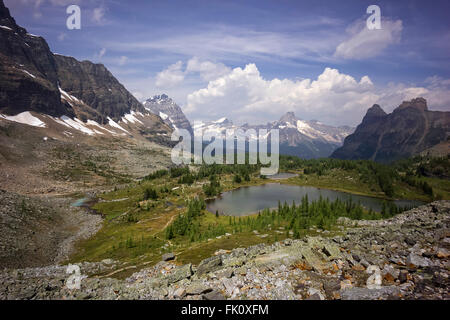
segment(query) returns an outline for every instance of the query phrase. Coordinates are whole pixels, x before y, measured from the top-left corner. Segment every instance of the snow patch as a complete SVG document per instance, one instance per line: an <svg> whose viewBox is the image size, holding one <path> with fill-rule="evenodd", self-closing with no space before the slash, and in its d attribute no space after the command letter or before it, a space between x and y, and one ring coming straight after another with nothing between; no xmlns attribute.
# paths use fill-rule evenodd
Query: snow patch
<svg viewBox="0 0 450 320"><path fill-rule="evenodd" d="M166 120L168 117L168 115L162 112L159 112L159 116L164 120Z"/></svg>
<svg viewBox="0 0 450 320"><path fill-rule="evenodd" d="M226 120L228 119L225 117L222 118L218 119L220 120L214 121L212 122L218 124L221 123L222 123Z"/></svg>
<svg viewBox="0 0 450 320"><path fill-rule="evenodd" d="M13 31L12 28L6 26L0 25L0 28L5 29L11 31Z"/></svg>
<svg viewBox="0 0 450 320"><path fill-rule="evenodd" d="M141 121L135 117L135 112L131 110L130 114L125 114L123 118L121 119L125 121L125 120L130 122L134 124L135 122L139 122L139 123L143 124L142 121Z"/></svg>
<svg viewBox="0 0 450 320"><path fill-rule="evenodd" d="M82 132L89 135L94 135L95 133L95 132L85 126L85 124L80 120L76 118L74 120L66 116L62 116L61 119L63 121L67 124L73 128Z"/></svg>
<svg viewBox="0 0 450 320"><path fill-rule="evenodd" d="M113 120L109 117L107 118L109 122L108 124L112 127L119 129L129 134L131 134L128 131L123 128Z"/></svg>
<svg viewBox="0 0 450 320"><path fill-rule="evenodd" d="M79 99L74 96L69 94L60 87L58 85L59 90L61 94L61 97L64 101L65 99L70 105L70 101L74 101L78 103L83 103Z"/></svg>
<svg viewBox="0 0 450 320"><path fill-rule="evenodd" d="M22 71L33 78L36 78L36 76L35 76L29 72L25 70L21 69L21 71Z"/></svg>
<svg viewBox="0 0 450 320"><path fill-rule="evenodd" d="M28 125L38 127L46 127L46 124L36 117L32 115L29 111L26 111L14 116L8 116L0 114L0 117L4 119Z"/></svg>

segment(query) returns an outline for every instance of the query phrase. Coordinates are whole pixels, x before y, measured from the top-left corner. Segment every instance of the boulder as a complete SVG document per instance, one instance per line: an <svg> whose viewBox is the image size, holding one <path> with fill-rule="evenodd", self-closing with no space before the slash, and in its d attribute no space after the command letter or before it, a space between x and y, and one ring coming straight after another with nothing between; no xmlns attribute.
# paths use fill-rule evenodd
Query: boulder
<svg viewBox="0 0 450 320"><path fill-rule="evenodd" d="M191 277L193 273L192 270L192 266L191 264L187 264L173 270L171 274L167 277L168 282L170 283L174 283L187 278Z"/></svg>
<svg viewBox="0 0 450 320"><path fill-rule="evenodd" d="M207 286L200 282L192 282L186 289L186 294L189 295L198 295L212 291L212 289L208 286Z"/></svg>
<svg viewBox="0 0 450 320"><path fill-rule="evenodd" d="M222 265L222 260L221 256L213 256L211 257L206 259L200 262L197 269L197 275L200 276L216 270Z"/></svg>
<svg viewBox="0 0 450 320"><path fill-rule="evenodd" d="M429 263L427 259L420 256L414 253L410 253L407 258L407 259L406 263L409 268L414 268L412 269L419 268L424 268L429 266Z"/></svg>
<svg viewBox="0 0 450 320"><path fill-rule="evenodd" d="M163 261L167 261L174 260L175 258L175 257L174 253L167 253L162 255L162 259Z"/></svg>
<svg viewBox="0 0 450 320"><path fill-rule="evenodd" d="M226 299L223 295L223 294L217 291L213 290L213 291L207 293L203 295L203 298L206 300L226 300Z"/></svg>

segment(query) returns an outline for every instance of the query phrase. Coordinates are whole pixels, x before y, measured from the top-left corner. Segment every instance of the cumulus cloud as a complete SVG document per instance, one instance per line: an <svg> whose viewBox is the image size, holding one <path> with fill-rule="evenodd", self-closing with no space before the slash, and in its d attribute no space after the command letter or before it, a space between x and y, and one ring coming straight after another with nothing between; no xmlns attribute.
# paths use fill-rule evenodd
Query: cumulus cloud
<svg viewBox="0 0 450 320"><path fill-rule="evenodd" d="M174 63L164 70L158 73L156 77L156 86L160 88L170 88L180 83L184 80L185 76L185 74L183 70L183 62L181 61L177 61L179 62Z"/></svg>
<svg viewBox="0 0 450 320"><path fill-rule="evenodd" d="M381 25L381 29L368 30L365 20L358 20L347 29L347 33L349 34L349 38L339 44L336 49L334 56L338 58L351 59L364 59L377 56L390 45L400 42L403 26L401 20L393 21L387 19L383 19Z"/></svg>
<svg viewBox="0 0 450 320"><path fill-rule="evenodd" d="M390 83L384 88L380 88L378 93L379 97L378 103L388 112L389 112L396 108L402 101L409 100L420 96L426 98L429 108L433 110L439 110L450 111L450 79L445 79L438 76L427 77L422 86L418 85L409 85L401 83Z"/></svg>
<svg viewBox="0 0 450 320"><path fill-rule="evenodd" d="M351 76L340 73L337 69L326 68L316 80L306 79L301 80L279 79L267 80L262 77L255 64L248 64L244 69L236 68L230 73L210 82L207 87L196 91L188 95L186 111L200 118L204 116L213 117L225 116L245 122L257 123L263 121L271 121L288 111L295 111L298 116L308 119L319 119L326 122L341 124L356 123L367 108L377 100L377 95L372 92L374 86L369 77L365 76L358 81Z"/></svg>
<svg viewBox="0 0 450 320"><path fill-rule="evenodd" d="M208 81L214 80L232 71L230 68L221 63L214 63L210 61L200 61L196 56L188 61L187 66L185 72L188 73L193 73L198 72L203 80Z"/></svg>
<svg viewBox="0 0 450 320"><path fill-rule="evenodd" d="M390 84L386 87L376 87L368 76L364 76L359 80L349 75L340 72L336 69L327 68L315 79L303 79L299 80L279 79L266 80L261 75L255 64L249 64L244 68L237 68L228 74L209 82L207 86L188 95L187 99L186 112L194 119L215 119L226 116L239 122L262 123L275 120L288 111L294 111L298 117L309 120L317 119L323 122L335 125L358 125L369 107L378 102L389 113L403 101L421 96L427 99L432 109L448 110L450 103L450 81L433 77L426 80L424 86L414 86L402 84Z"/></svg>
<svg viewBox="0 0 450 320"><path fill-rule="evenodd" d="M205 60L201 60L196 57L194 57L187 61L186 65L181 61L176 62L157 74L156 79L156 85L160 88L170 88L178 85L185 80L186 76L191 75L199 75L202 81L207 82L218 78L231 72L230 68L221 63L216 63Z"/></svg>

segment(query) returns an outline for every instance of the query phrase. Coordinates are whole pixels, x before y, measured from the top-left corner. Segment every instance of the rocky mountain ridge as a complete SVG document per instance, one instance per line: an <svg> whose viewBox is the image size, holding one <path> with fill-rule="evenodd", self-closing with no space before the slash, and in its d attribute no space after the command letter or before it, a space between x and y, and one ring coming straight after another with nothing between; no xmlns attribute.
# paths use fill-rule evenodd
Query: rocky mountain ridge
<svg viewBox="0 0 450 320"><path fill-rule="evenodd" d="M353 134L349 135L344 141L344 145L333 153L331 157L345 159L368 159L381 162L388 162L416 155L441 143L448 141L450 134L450 112L434 111L430 111L427 106L427 101L423 98L419 97L410 101L405 101L390 114L386 114L379 105L375 105L368 110L366 115Z"/></svg>
<svg viewBox="0 0 450 320"><path fill-rule="evenodd" d="M280 153L283 154L295 155L304 158L314 158L327 157L337 148L341 146L346 136L353 132L353 128L347 126L335 127L327 125L315 120L307 121L297 118L293 112L288 112L280 118L280 120L267 123L263 125L253 125L245 124L241 126L235 125L228 118L222 118L216 121L209 121L198 125L194 125L194 130L199 136L201 132L209 131L224 134L228 130L236 130L241 129L245 131L249 129L254 129L257 133L259 129L271 130L274 129L279 129L280 147ZM256 139L256 136L251 138Z"/></svg>
<svg viewBox="0 0 450 320"><path fill-rule="evenodd" d="M48 122L53 122L62 126L60 130L65 131L64 127L77 130L88 135L114 136L121 135L145 136L161 134L166 136L173 130L166 126L160 117L154 115L145 109L141 103L101 64L95 64L89 61L79 61L74 58L52 53L44 38L29 34L25 29L17 25L2 0L0 4L0 84L2 88L0 95L0 118L21 123L45 128L51 126Z"/></svg>

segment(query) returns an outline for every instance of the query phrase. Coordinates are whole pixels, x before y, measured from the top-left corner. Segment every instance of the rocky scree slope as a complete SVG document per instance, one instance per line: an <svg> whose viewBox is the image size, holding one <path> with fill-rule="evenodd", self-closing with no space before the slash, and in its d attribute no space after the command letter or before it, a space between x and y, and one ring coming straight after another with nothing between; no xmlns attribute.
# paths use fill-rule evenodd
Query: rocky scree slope
<svg viewBox="0 0 450 320"><path fill-rule="evenodd" d="M376 221L352 221L341 219L342 225L348 225L340 236L328 237L325 231L322 236L283 241L272 245L261 244L247 248L237 248L230 251L219 250L214 256L204 260L196 267L190 264L179 266L173 261L162 261L153 267L141 270L125 280L109 278L110 271L121 266L119 262L107 260L97 263L80 263L81 270L87 277L82 280L80 290L68 290L63 283L68 279L63 265L36 269L6 270L0 273L0 299L246 299L341 299L346 300L369 299L449 299L450 250L450 201L439 201L406 212L388 220ZM164 260L171 260L175 255L163 255ZM103 277L89 275L104 273Z"/></svg>

